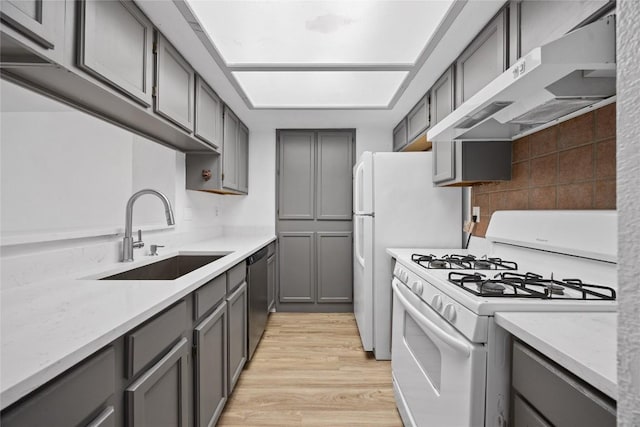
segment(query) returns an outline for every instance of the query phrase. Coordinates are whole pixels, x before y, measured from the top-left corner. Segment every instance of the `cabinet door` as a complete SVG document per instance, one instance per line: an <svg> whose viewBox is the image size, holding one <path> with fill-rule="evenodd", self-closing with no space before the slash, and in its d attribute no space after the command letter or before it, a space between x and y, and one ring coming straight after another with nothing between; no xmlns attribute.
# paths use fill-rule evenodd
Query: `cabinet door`
<svg viewBox="0 0 640 427"><path fill-rule="evenodd" d="M109 406L104 410L85 427L115 427L115 410L113 406Z"/></svg>
<svg viewBox="0 0 640 427"><path fill-rule="evenodd" d="M464 51L456 62L456 105L460 105L470 98L505 70L507 65L507 42L505 21L507 12L503 11L490 22Z"/></svg>
<svg viewBox="0 0 640 427"><path fill-rule="evenodd" d="M130 96L135 100L148 107L152 104L153 25L132 2L119 1L85 0L79 3L80 11L79 21L80 33L78 40L78 66L91 74Z"/></svg>
<svg viewBox="0 0 640 427"><path fill-rule="evenodd" d="M59 427L77 426L86 421L89 417L102 409L115 392L116 366L115 350L110 347L69 370L1 414L0 424L4 427L17 427L36 426Z"/></svg>
<svg viewBox="0 0 640 427"><path fill-rule="evenodd" d="M194 362L195 402L196 407L195 416L195 427L206 427L215 425L223 409L227 399L227 305L224 301L212 314L195 327L194 334L195 358Z"/></svg>
<svg viewBox="0 0 640 427"><path fill-rule="evenodd" d="M352 248L352 232L318 232L316 242L317 242L318 270L318 302L333 303L338 303L351 302L353 293Z"/></svg>
<svg viewBox="0 0 640 427"><path fill-rule="evenodd" d="M17 29L26 36L46 49L54 49L56 40L55 34L56 16L55 7L64 7L64 3L60 1L42 0L3 0L0 3L0 16L2 21Z"/></svg>
<svg viewBox="0 0 640 427"><path fill-rule="evenodd" d="M551 427L551 425L528 404L524 401L516 394L513 400L514 407L513 408L513 425L520 427Z"/></svg>
<svg viewBox="0 0 640 427"><path fill-rule="evenodd" d="M519 1L512 6L518 11L518 27L512 20L512 27L520 28L515 34L517 38L509 43L517 45L516 55L515 59L527 54L533 49L560 37L576 27L603 7L612 4L606 0L587 0L557 1L543 0L541 1Z"/></svg>
<svg viewBox="0 0 640 427"><path fill-rule="evenodd" d="M407 143L408 138L407 129L407 122L405 117L394 129L393 134L393 151L400 151Z"/></svg>
<svg viewBox="0 0 640 427"><path fill-rule="evenodd" d="M314 232L282 232L279 236L279 257L280 289L279 294L280 302L313 302L315 285L314 279L315 275L315 255ZM287 260L286 264L283 260Z"/></svg>
<svg viewBox="0 0 640 427"><path fill-rule="evenodd" d="M351 132L319 132L316 157L317 182L316 201L316 220L351 220L352 212L352 186L343 184L352 180L352 167L353 163L352 156Z"/></svg>
<svg viewBox="0 0 640 427"><path fill-rule="evenodd" d="M433 182L437 184L454 178L455 174L455 141L438 141L433 143Z"/></svg>
<svg viewBox="0 0 640 427"><path fill-rule="evenodd" d="M161 34L157 32L156 60L155 101L154 107L156 112L188 132L193 131L194 85L195 75L194 71L178 52Z"/></svg>
<svg viewBox="0 0 640 427"><path fill-rule="evenodd" d="M268 278L267 286L268 284L268 310L271 311L275 304L275 284L276 280L275 255L273 255L268 258L267 262Z"/></svg>
<svg viewBox="0 0 640 427"><path fill-rule="evenodd" d="M436 82L430 90L431 96L431 102L430 106L431 110L431 124L432 126L436 124L453 111L455 103L454 94L454 77L453 66L451 66Z"/></svg>
<svg viewBox="0 0 640 427"><path fill-rule="evenodd" d="M228 314L228 395L231 395L247 359L247 291L247 285L245 281L227 300Z"/></svg>
<svg viewBox="0 0 640 427"><path fill-rule="evenodd" d="M187 361L190 348L187 338L182 338L159 362L154 365L137 380L125 390L127 426L133 427L169 425L179 427L186 427L188 422L187 390L188 386Z"/></svg>
<svg viewBox="0 0 640 427"><path fill-rule="evenodd" d="M279 164L278 219L297 219L314 220L314 174L315 162L315 137L314 132L288 132L280 134L280 153Z"/></svg>
<svg viewBox="0 0 640 427"><path fill-rule="evenodd" d="M429 98L425 95L407 115L407 124L408 142L413 140L429 126Z"/></svg>
<svg viewBox="0 0 640 427"><path fill-rule="evenodd" d="M221 100L202 78L196 75L195 120L195 128L194 132L195 136L201 139L217 149L221 148L222 139L223 135L222 130L223 126L222 122L223 108Z"/></svg>
<svg viewBox="0 0 640 427"><path fill-rule="evenodd" d="M244 193L248 193L248 184L249 162L249 129L241 122L239 123L237 140L238 146L238 164L237 168L238 178L238 190Z"/></svg>
<svg viewBox="0 0 640 427"><path fill-rule="evenodd" d="M239 120L232 111L225 106L224 117L223 159L223 166L222 182L224 188L235 190L239 189L237 166L238 168L238 134Z"/></svg>

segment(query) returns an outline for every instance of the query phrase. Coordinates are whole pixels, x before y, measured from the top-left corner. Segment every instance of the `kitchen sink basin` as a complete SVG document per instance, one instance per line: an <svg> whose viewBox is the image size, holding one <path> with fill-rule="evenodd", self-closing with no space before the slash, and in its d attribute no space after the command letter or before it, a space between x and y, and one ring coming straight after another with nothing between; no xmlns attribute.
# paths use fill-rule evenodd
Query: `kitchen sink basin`
<svg viewBox="0 0 640 427"><path fill-rule="evenodd" d="M160 261L102 278L99 280L174 280L193 271L217 260L226 255L178 255Z"/></svg>

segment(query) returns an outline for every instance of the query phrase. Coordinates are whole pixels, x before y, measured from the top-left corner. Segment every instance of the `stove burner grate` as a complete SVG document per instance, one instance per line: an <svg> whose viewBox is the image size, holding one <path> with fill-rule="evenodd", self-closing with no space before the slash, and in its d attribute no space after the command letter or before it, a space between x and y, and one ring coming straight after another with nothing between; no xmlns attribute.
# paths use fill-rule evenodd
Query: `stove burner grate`
<svg viewBox="0 0 640 427"><path fill-rule="evenodd" d="M506 271L498 273L492 278L488 278L482 273L467 273L451 272L448 276L449 282L477 296L494 297L527 298L575 300L616 300L616 293L612 288L604 286L584 283L578 279L569 279L557 280L552 277L546 280L543 276L533 273L520 274ZM567 289L576 290L580 296L574 297L564 296ZM508 289L512 293L506 293Z"/></svg>
<svg viewBox="0 0 640 427"><path fill-rule="evenodd" d="M445 255L439 258L432 254L428 255L416 254L412 254L411 260L426 269L449 269L453 270L457 269L480 270L516 270L518 267L515 262L508 261L495 257L488 257L484 256L480 258L470 255L451 254Z"/></svg>

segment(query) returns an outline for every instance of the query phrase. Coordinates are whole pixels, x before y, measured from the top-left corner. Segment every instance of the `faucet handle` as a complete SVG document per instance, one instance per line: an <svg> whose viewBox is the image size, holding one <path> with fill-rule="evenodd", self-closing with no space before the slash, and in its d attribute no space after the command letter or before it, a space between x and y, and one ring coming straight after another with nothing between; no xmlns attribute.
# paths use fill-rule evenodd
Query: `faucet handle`
<svg viewBox="0 0 640 427"><path fill-rule="evenodd" d="M151 245L150 246L150 256L156 256L158 255L157 250L158 248L162 248L166 246L162 245L159 245L153 244Z"/></svg>
<svg viewBox="0 0 640 427"><path fill-rule="evenodd" d="M138 240L132 243L133 248L139 248L144 247L144 243L142 240L142 232L140 228L138 231Z"/></svg>

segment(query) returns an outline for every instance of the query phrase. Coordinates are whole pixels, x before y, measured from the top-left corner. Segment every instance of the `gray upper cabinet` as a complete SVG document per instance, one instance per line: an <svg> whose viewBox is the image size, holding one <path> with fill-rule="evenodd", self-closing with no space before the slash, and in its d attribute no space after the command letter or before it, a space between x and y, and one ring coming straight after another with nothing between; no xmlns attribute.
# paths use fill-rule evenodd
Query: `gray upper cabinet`
<svg viewBox="0 0 640 427"><path fill-rule="evenodd" d="M0 17L3 22L17 29L22 33L43 47L49 49L53 49L56 44L55 30L56 22L56 13L55 9L61 5L64 8L63 2L59 2L43 0L3 0L0 4Z"/></svg>
<svg viewBox="0 0 640 427"><path fill-rule="evenodd" d="M393 151L399 151L406 146L408 140L407 121L405 117L393 130Z"/></svg>
<svg viewBox="0 0 640 427"><path fill-rule="evenodd" d="M153 25L131 1L84 0L78 3L79 9L78 66L96 77L128 95L146 107L152 105L153 52Z"/></svg>
<svg viewBox="0 0 640 427"><path fill-rule="evenodd" d="M318 232L316 241L317 247L318 271L318 291L317 300L322 303L351 302L353 293L352 250L352 232Z"/></svg>
<svg viewBox="0 0 640 427"><path fill-rule="evenodd" d="M435 125L454 110L455 103L454 92L454 67L450 66L445 72L435 83L430 91L431 95L431 102L430 104L431 112L430 116L431 120L431 126Z"/></svg>
<svg viewBox="0 0 640 427"><path fill-rule="evenodd" d="M195 399L195 427L207 427L215 425L223 409L227 399L227 358L228 354L227 339L227 306L224 301L214 312L194 328L194 338L195 356L194 365Z"/></svg>
<svg viewBox="0 0 640 427"><path fill-rule="evenodd" d="M237 143L238 145L237 174L238 190L243 193L248 193L248 188L249 156L249 129L240 121L238 129Z"/></svg>
<svg viewBox="0 0 640 427"><path fill-rule="evenodd" d="M407 126L408 142L410 142L417 137L429 127L429 98L426 94L412 109L407 116Z"/></svg>
<svg viewBox="0 0 640 427"><path fill-rule="evenodd" d="M315 169L315 136L314 132L299 131L301 132L284 132L280 134L280 144L279 175L280 187L278 197L278 219L303 219L310 220L314 219L314 173L309 173Z"/></svg>
<svg viewBox="0 0 640 427"><path fill-rule="evenodd" d="M508 50L506 30L508 26L506 22L507 13L504 9L490 22L463 52L455 63L456 75L456 105L459 106L471 97L504 71L507 67Z"/></svg>
<svg viewBox="0 0 640 427"><path fill-rule="evenodd" d="M318 132L317 155L316 154L317 163L316 220L350 220L352 215L352 186L343 184L351 180L351 168L353 164L352 154L351 133L339 132Z"/></svg>
<svg viewBox="0 0 640 427"><path fill-rule="evenodd" d="M247 306L248 302L247 295L247 285L244 281L234 292L227 297L228 327L228 358L227 385L228 395L231 395L245 364L248 359L248 341Z"/></svg>
<svg viewBox="0 0 640 427"><path fill-rule="evenodd" d="M110 347L66 372L34 393L30 398L18 404L3 412L0 423L4 427L46 426L50 427L63 427L85 425L92 414L108 412L105 416L108 421L109 413L113 413L113 406L109 406L108 402L112 397L115 391L116 366L114 349ZM100 422L100 415L92 421ZM108 423L94 425L109 425Z"/></svg>
<svg viewBox="0 0 640 427"><path fill-rule="evenodd" d="M188 384L187 361L191 348L186 338L182 338L162 359L142 374L140 378L125 389L127 427L133 427L169 425L179 427L187 427L189 407L187 403Z"/></svg>
<svg viewBox="0 0 640 427"><path fill-rule="evenodd" d="M61 63L63 59L64 44L65 0L1 0L0 5L0 19L2 23L2 34L0 38L0 56L4 64L39 64L51 62Z"/></svg>
<svg viewBox="0 0 640 427"><path fill-rule="evenodd" d="M439 186L454 185L471 185L475 183L511 179L511 154L512 146L511 141L438 141L433 144L433 182Z"/></svg>
<svg viewBox="0 0 640 427"><path fill-rule="evenodd" d="M155 51L156 57L155 101L154 110L159 114L188 132L193 131L194 117L194 104L193 99L194 95L195 75L194 71L178 52L161 34L157 32L157 38Z"/></svg>
<svg viewBox="0 0 640 427"><path fill-rule="evenodd" d="M605 0L589 0L557 1L544 0L540 1L514 1L511 5L510 35L511 63L530 52L534 48L545 44L560 37L581 24L604 7L613 6L612 2Z"/></svg>
<svg viewBox="0 0 640 427"><path fill-rule="evenodd" d="M238 130L240 123L238 119L232 111L225 106L224 115L224 136L223 159L222 165L223 169L222 178L222 186L227 189L236 190L239 188L238 175L238 158L239 154L238 145Z"/></svg>
<svg viewBox="0 0 640 427"><path fill-rule="evenodd" d="M195 113L195 127L194 132L195 136L201 139L213 147L217 150L221 149L223 134L223 105L221 100L200 76L196 76Z"/></svg>

